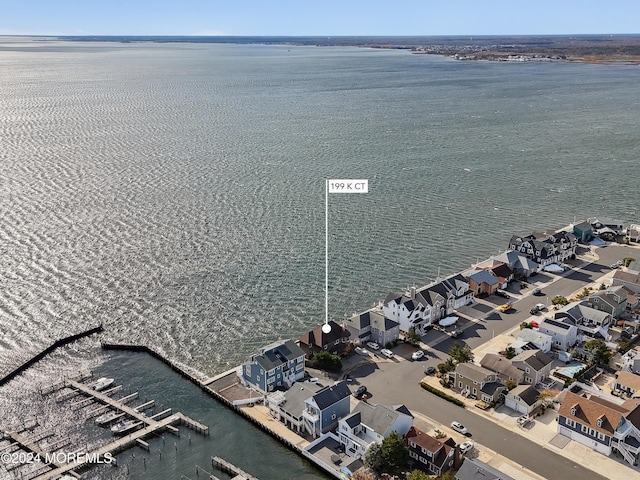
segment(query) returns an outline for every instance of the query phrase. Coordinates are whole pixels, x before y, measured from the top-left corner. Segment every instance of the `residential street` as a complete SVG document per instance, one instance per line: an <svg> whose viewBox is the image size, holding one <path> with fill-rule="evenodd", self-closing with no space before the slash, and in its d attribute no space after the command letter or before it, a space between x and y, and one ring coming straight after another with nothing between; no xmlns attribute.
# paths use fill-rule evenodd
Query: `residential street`
<svg viewBox="0 0 640 480"><path fill-rule="evenodd" d="M465 307L456 313L461 317L457 326L465 331L460 337L453 339L440 331L433 330L423 337L426 356L422 361L410 361L410 357L415 348L408 345L400 345L393 350L397 358L393 360L383 360L372 352L374 360L351 371L349 375L353 380L353 385L364 384L371 394L370 402L390 405L405 404L410 410L421 413L446 427L454 420L461 422L468 428L474 441L495 451L516 463L548 479L567 478L606 478L510 430L506 429L469 409L461 408L422 389L419 384L427 366L435 366L449 357L447 353L454 341L468 345L473 349L532 317L529 311L534 304L541 303L549 305L552 298L557 295L568 296L611 271L609 265L627 256L637 257L640 250L623 246L609 246L597 249L598 259L594 256L584 257L571 262L572 269L560 275L539 273L531 277L525 289L509 291L514 308L510 313L498 313L495 308L506 301L496 295L485 298L472 307ZM544 295L538 296L530 295L535 288L540 288ZM547 311L534 317L541 319ZM593 453L596 462L600 454Z"/></svg>

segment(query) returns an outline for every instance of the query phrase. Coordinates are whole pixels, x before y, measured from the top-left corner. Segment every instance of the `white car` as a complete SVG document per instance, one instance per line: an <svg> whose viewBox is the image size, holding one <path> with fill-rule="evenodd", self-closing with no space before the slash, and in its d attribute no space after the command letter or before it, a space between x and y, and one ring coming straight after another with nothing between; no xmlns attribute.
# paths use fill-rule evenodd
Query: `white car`
<svg viewBox="0 0 640 480"><path fill-rule="evenodd" d="M425 355L423 350L418 350L412 354L412 360L418 360L424 357Z"/></svg>
<svg viewBox="0 0 640 480"><path fill-rule="evenodd" d="M366 345L370 348L374 350L377 350L381 347L375 342L368 342Z"/></svg>
<svg viewBox="0 0 640 480"><path fill-rule="evenodd" d="M390 359L394 357L394 355L392 351L387 349L382 349L380 352L382 355Z"/></svg>
<svg viewBox="0 0 640 480"><path fill-rule="evenodd" d="M542 311L546 309L546 305L541 303L539 303L535 305L535 307L538 311Z"/></svg>
<svg viewBox="0 0 640 480"><path fill-rule="evenodd" d="M465 427L460 423L456 421L452 421L454 422L451 422L451 428L464 435L466 435L468 432L467 428Z"/></svg>
<svg viewBox="0 0 640 480"><path fill-rule="evenodd" d="M355 349L355 353L359 355L368 355L368 351L360 347L356 347Z"/></svg>
<svg viewBox="0 0 640 480"><path fill-rule="evenodd" d="M464 441L460 446L460 452L461 454L465 454L472 450L474 447L474 445L472 441Z"/></svg>

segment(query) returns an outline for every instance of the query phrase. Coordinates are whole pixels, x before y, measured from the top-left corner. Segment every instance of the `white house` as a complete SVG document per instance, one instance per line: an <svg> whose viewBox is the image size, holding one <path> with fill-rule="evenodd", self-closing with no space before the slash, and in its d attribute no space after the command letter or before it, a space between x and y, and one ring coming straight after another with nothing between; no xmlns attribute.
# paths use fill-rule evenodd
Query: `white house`
<svg viewBox="0 0 640 480"><path fill-rule="evenodd" d="M413 417L408 409L404 406L390 407L382 405L374 405L364 402L359 402L350 415L346 416L338 422L338 431L340 442L344 447L345 453L351 457L363 459L366 451L372 443L380 443L395 431L400 437L404 437L412 426Z"/></svg>
<svg viewBox="0 0 640 480"><path fill-rule="evenodd" d="M566 319L557 320L545 318L542 321L539 326L539 331L552 337L552 348L565 351L571 348L577 343L578 333L578 329L570 320Z"/></svg>
<svg viewBox="0 0 640 480"><path fill-rule="evenodd" d="M539 398L540 392L530 385L519 385L507 393L505 397L505 406L520 413L526 414L530 414L542 403L542 399Z"/></svg>
<svg viewBox="0 0 640 480"><path fill-rule="evenodd" d="M552 344L552 338L551 336L540 331L528 328L523 328L520 332L518 336L518 340L524 342L530 343L534 345L539 349L546 353L551 352Z"/></svg>

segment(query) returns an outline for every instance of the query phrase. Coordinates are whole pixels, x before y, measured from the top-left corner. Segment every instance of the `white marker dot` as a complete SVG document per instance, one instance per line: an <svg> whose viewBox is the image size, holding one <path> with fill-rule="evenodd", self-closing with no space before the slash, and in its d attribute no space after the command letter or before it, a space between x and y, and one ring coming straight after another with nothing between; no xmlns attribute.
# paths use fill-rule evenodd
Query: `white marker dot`
<svg viewBox="0 0 640 480"><path fill-rule="evenodd" d="M331 332L331 325L327 323L325 323L322 327L322 329L323 333L327 334Z"/></svg>

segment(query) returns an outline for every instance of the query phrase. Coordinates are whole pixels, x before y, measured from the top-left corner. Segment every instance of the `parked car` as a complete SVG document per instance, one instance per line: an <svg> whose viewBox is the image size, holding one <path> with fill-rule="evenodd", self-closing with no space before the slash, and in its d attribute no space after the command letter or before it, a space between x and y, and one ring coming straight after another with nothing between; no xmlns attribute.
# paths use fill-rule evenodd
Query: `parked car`
<svg viewBox="0 0 640 480"><path fill-rule="evenodd" d="M393 352L390 350L385 348L380 351L380 353L384 356L388 358L393 358L394 356Z"/></svg>
<svg viewBox="0 0 640 480"><path fill-rule="evenodd" d="M531 314L535 314L542 311L546 309L546 305L541 303L539 303L532 307L532 309L530 311Z"/></svg>
<svg viewBox="0 0 640 480"><path fill-rule="evenodd" d="M355 349L355 353L359 355L368 355L368 353L366 349L360 347L356 347Z"/></svg>
<svg viewBox="0 0 640 480"><path fill-rule="evenodd" d="M451 422L451 428L464 435L466 435L468 432L467 428L465 427L460 423L456 421L452 421L454 422Z"/></svg>
<svg viewBox="0 0 640 480"><path fill-rule="evenodd" d="M375 342L368 342L366 345L370 348L374 350L377 350L381 347Z"/></svg>
<svg viewBox="0 0 640 480"><path fill-rule="evenodd" d="M366 386L362 385L361 385L353 392L353 396L356 398L360 398L363 394L367 392L367 390Z"/></svg>
<svg viewBox="0 0 640 480"><path fill-rule="evenodd" d="M465 454L472 450L474 447L474 443L471 441L466 441L461 444L460 445L460 452L461 454Z"/></svg>
<svg viewBox="0 0 640 480"><path fill-rule="evenodd" d="M502 297L507 299L510 298L509 294L501 290L496 290L495 293L495 295Z"/></svg>
<svg viewBox="0 0 640 480"><path fill-rule="evenodd" d="M541 290L540 288L535 288L532 293L536 296L543 296L544 294Z"/></svg>
<svg viewBox="0 0 640 480"><path fill-rule="evenodd" d="M524 426L528 424L531 420L531 418L527 415L522 415L517 419L517 423L521 426Z"/></svg>
<svg viewBox="0 0 640 480"><path fill-rule="evenodd" d="M437 371L435 367L431 366L428 366L424 371L425 374L428 375L434 375L436 372Z"/></svg>
<svg viewBox="0 0 640 480"><path fill-rule="evenodd" d="M423 350L419 350L415 352L411 355L412 360L418 360L422 359L425 355Z"/></svg>

